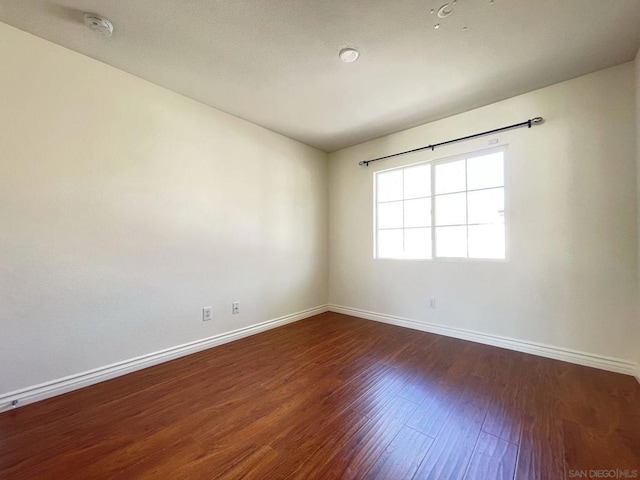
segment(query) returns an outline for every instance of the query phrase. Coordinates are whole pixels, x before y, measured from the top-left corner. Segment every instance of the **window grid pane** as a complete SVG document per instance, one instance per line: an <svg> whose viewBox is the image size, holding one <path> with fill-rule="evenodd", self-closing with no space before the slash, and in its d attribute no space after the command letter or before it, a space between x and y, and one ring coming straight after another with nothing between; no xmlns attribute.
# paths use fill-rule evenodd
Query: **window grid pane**
<svg viewBox="0 0 640 480"><path fill-rule="evenodd" d="M404 200L404 228L417 227L431 227L431 216L430 212L431 206L430 198L425 199L420 199Z"/></svg>
<svg viewBox="0 0 640 480"><path fill-rule="evenodd" d="M467 215L466 192L461 193L438 195L435 196L435 206L436 210L435 221L435 226L442 226L467 224Z"/></svg>
<svg viewBox="0 0 640 480"><path fill-rule="evenodd" d="M435 164L435 173L436 179L435 190L435 194L441 194L465 191L466 189L466 159Z"/></svg>
<svg viewBox="0 0 640 480"><path fill-rule="evenodd" d="M494 152L492 153L469 157L467 160L467 189L472 190L504 186L504 167L503 152Z"/></svg>
<svg viewBox="0 0 640 480"><path fill-rule="evenodd" d="M464 226L454 226L436 227L436 257L453 258L465 258L468 256L467 227L466 225Z"/></svg>
<svg viewBox="0 0 640 480"><path fill-rule="evenodd" d="M387 201L402 200L402 192L403 188L402 186L403 174L401 170L396 171L377 173L377 201Z"/></svg>
<svg viewBox="0 0 640 480"><path fill-rule="evenodd" d="M468 224L493 224L504 223L504 187L499 187L485 190L473 191L468 193L468 216L469 214Z"/></svg>
<svg viewBox="0 0 640 480"><path fill-rule="evenodd" d="M402 258L402 246L404 241L403 236L403 229L392 229L388 230L380 230L378 233L378 256L381 258Z"/></svg>
<svg viewBox="0 0 640 480"><path fill-rule="evenodd" d="M403 198L406 199L422 198L431 196L431 165L419 165L421 166L408 167L404 169L404 185Z"/></svg>
<svg viewBox="0 0 640 480"><path fill-rule="evenodd" d="M395 202L391 202L383 203L378 205L378 217L377 219L378 227L382 229L397 228L403 228L403 201L397 201Z"/></svg>
<svg viewBox="0 0 640 480"><path fill-rule="evenodd" d="M431 228L409 228L411 229L404 229L405 247L404 257L410 259L428 259L432 258L431 232Z"/></svg>
<svg viewBox="0 0 640 480"><path fill-rule="evenodd" d="M478 258L497 259L504 258L505 250L505 234L504 225L498 224L490 224L488 225L483 225L469 226L468 233L470 240L468 245L469 251L469 258Z"/></svg>

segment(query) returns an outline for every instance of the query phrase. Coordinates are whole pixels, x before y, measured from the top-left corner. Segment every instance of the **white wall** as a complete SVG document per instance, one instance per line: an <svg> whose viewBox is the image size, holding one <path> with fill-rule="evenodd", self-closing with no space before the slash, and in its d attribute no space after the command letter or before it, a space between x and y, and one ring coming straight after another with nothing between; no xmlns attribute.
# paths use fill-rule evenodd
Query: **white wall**
<svg viewBox="0 0 640 480"><path fill-rule="evenodd" d="M634 66L631 62L469 112L345 149L330 155L330 304L532 342L635 362L638 336L637 296L638 292L636 186L634 128ZM510 260L506 262L472 262L373 260L372 173L380 169L487 148L489 138L485 138L372 164L368 168L357 166L360 161L522 121L535 116L543 116L547 122L530 130L521 129L498 135L500 144L508 144L508 185L510 200ZM427 309L427 298L437 298L437 309Z"/></svg>
<svg viewBox="0 0 640 480"><path fill-rule="evenodd" d="M640 141L634 151L634 122L634 71L630 63L331 154L328 179L326 154L158 87L93 60L0 23L0 335L0 395L44 382L325 304L328 297L335 304L625 359L636 359L640 331L638 309L638 242L635 175L640 172ZM544 126L499 135L500 143L508 143L511 205L511 261L504 263L374 261L372 257L372 172L421 159L439 158L488 146L486 139L364 167L356 165L361 160L537 116L546 117ZM201 307L214 304L214 322L201 323ZM327 181L330 189L330 263L327 254ZM230 315L231 301L241 301L241 315ZM437 310L426 309L427 297L437 297ZM636 75L640 86L640 61L636 60ZM330 293L327 289L327 264L330 269Z"/></svg>
<svg viewBox="0 0 640 480"><path fill-rule="evenodd" d="M324 153L161 88L103 64L0 23L0 394L325 304L327 296L327 157ZM214 304L214 322L201 322L201 307ZM241 301L241 315L231 315L231 302Z"/></svg>

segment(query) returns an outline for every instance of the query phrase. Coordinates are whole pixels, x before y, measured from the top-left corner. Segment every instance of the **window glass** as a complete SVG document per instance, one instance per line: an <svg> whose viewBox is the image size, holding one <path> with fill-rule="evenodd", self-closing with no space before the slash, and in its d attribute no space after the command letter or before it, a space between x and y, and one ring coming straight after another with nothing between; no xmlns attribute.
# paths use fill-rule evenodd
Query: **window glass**
<svg viewBox="0 0 640 480"><path fill-rule="evenodd" d="M403 228L403 201L395 202L382 203L378 205L378 229Z"/></svg>
<svg viewBox="0 0 640 480"><path fill-rule="evenodd" d="M436 164L435 169L435 193L440 194L465 191L466 190L465 169L465 160L463 160L448 162L440 164Z"/></svg>
<svg viewBox="0 0 640 480"><path fill-rule="evenodd" d="M378 256L384 258L401 258L403 250L403 229L397 229L395 230L380 230L378 233Z"/></svg>
<svg viewBox="0 0 640 480"><path fill-rule="evenodd" d="M431 195L431 165L427 164L415 167L411 167L404 169L404 198L407 199L421 197L427 197Z"/></svg>
<svg viewBox="0 0 640 480"><path fill-rule="evenodd" d="M467 226L452 226L448 227L436 227L436 255L440 257L467 257Z"/></svg>
<svg viewBox="0 0 640 480"><path fill-rule="evenodd" d="M455 194L448 194L435 197L436 225L438 226L453 225L463 225L467 223L466 200L466 193L459 193Z"/></svg>
<svg viewBox="0 0 640 480"><path fill-rule="evenodd" d="M405 258L418 259L426 259L431 258L432 247L431 244L431 228L413 228L405 230Z"/></svg>
<svg viewBox="0 0 640 480"><path fill-rule="evenodd" d="M504 188L495 188L493 189L474 191L468 193L468 224L487 224L504 223Z"/></svg>
<svg viewBox="0 0 640 480"><path fill-rule="evenodd" d="M403 197L403 170L397 170L395 171L385 172L377 174L377 202L384 202L397 200L401 200Z"/></svg>
<svg viewBox="0 0 640 480"><path fill-rule="evenodd" d="M477 258L498 259L505 258L505 232L504 225L500 224L482 225L469 226L468 238L469 246L469 258Z"/></svg>
<svg viewBox="0 0 640 480"><path fill-rule="evenodd" d="M471 190L495 187L504 185L504 171L503 152L497 152L491 154L469 158L467 161L467 189Z"/></svg>
<svg viewBox="0 0 640 480"><path fill-rule="evenodd" d="M419 227L431 227L431 198L420 198L422 199L409 200L404 202L404 228Z"/></svg>

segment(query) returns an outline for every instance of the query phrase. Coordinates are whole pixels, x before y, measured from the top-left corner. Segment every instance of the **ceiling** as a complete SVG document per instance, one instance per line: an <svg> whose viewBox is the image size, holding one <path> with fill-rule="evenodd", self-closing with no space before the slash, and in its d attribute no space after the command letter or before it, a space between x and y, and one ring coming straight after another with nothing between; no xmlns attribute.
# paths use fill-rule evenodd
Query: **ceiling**
<svg viewBox="0 0 640 480"><path fill-rule="evenodd" d="M454 9L450 17L439 19L436 12L447 0L127 0L0 0L0 20L234 115L328 152L461 112L633 59L640 43L640 0L493 0L449 0ZM116 28L112 39L97 36L83 25L83 12L99 13L110 19ZM337 56L340 49L349 45L362 52L355 64L342 63ZM516 120L541 112L521 112Z"/></svg>

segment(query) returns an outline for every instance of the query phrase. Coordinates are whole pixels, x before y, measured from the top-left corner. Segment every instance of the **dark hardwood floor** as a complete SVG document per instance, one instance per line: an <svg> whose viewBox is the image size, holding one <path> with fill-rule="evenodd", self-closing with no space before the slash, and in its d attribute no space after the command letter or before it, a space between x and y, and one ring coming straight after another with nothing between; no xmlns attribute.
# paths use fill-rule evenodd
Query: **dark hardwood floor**
<svg viewBox="0 0 640 480"><path fill-rule="evenodd" d="M574 471L612 469L640 471L640 385L631 377L327 312L322 315L0 415L0 479L104 479L108 478L227 479L482 479L552 480L578 477Z"/></svg>

